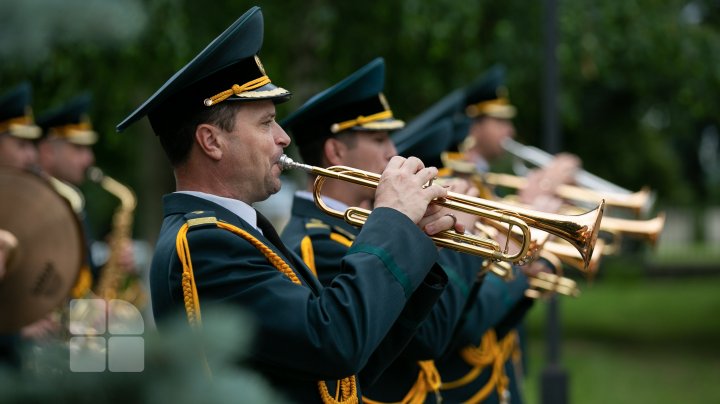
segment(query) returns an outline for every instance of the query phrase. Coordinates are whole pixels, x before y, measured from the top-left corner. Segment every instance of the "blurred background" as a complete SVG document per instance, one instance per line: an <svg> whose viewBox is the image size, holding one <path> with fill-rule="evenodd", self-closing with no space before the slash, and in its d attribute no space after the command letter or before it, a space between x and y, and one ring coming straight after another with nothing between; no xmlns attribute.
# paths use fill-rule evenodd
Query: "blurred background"
<svg viewBox="0 0 720 404"><path fill-rule="evenodd" d="M556 11L560 149L580 155L585 169L630 190L650 187L657 195L654 212L667 212L667 222L657 246L635 245L622 255L606 258L592 283L581 280L582 296L561 299L562 364L568 373L571 403L631 403L720 402L720 318L720 64L720 0L629 0L621 1L559 0ZM277 109L280 120L317 92L333 84L379 55L387 62L386 94L397 117L408 121L454 89L465 86L496 62L506 65L509 94L519 113L515 121L519 141L528 145L542 146L542 81L545 52L543 30L548 18L544 1L368 0L361 2L318 0L233 1L147 0L0 0L0 93L27 79L33 84L36 116L87 89L94 94L92 122L102 138L94 148L99 168L134 189L139 198L133 235L150 255L162 220L160 196L174 189L171 169L146 120L117 135L115 126L248 8L260 4L265 17L265 42L260 56L273 82L294 92L294 98ZM529 340L525 390L528 403L539 403L540 375L545 361L546 305L538 301L528 319ZM117 201L93 183L85 185L88 212L97 237L108 233ZM285 190L262 207L281 227L289 208L288 199L301 178L287 177Z"/></svg>

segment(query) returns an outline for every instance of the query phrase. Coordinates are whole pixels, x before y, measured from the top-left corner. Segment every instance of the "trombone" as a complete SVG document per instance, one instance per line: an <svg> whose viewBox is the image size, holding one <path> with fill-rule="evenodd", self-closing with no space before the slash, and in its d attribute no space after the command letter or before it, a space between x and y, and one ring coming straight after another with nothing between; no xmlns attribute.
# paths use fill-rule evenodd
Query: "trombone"
<svg viewBox="0 0 720 404"><path fill-rule="evenodd" d="M458 234L451 231L444 231L431 237L436 245L497 260L516 262L525 261L531 242L530 227L542 230L568 241L577 249L586 265L589 264L604 209L604 200L594 209L581 215L563 215L546 213L510 206L487 200L468 196L448 191L447 197L431 201L435 204L507 224L510 229L517 227L524 237L519 251L515 254L509 254L506 247L503 251L496 241L469 235ZM282 155L278 162L282 170L293 168L300 169L317 176L315 180L313 194L316 205L325 213L335 217L342 218L351 225L362 226L371 212L361 208L352 207L343 212L328 207L322 200L321 189L324 182L327 178L342 180L371 188L377 188L380 178L379 174L342 166L334 166L326 169L295 162L286 155Z"/></svg>

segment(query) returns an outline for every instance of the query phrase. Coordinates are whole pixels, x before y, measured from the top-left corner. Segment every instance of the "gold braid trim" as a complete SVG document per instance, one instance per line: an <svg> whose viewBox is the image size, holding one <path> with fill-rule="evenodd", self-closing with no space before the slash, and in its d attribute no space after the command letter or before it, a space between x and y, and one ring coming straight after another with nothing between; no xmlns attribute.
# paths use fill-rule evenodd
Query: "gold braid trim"
<svg viewBox="0 0 720 404"><path fill-rule="evenodd" d="M438 403L442 401L439 393L441 381L439 373L432 360L418 361L419 368L418 379L406 395L401 401L393 403L387 403L378 401L363 397L363 402L367 404L420 404L425 403L429 392L434 392Z"/></svg>
<svg viewBox="0 0 720 404"><path fill-rule="evenodd" d="M0 132L8 130L15 125L33 125L32 116L27 115L17 117L8 119L0 122Z"/></svg>
<svg viewBox="0 0 720 404"><path fill-rule="evenodd" d="M346 237L338 233L331 233L330 235L330 239L347 247L349 247L352 245L352 241L350 240Z"/></svg>
<svg viewBox="0 0 720 404"><path fill-rule="evenodd" d="M230 88L204 100L204 105L209 107L225 100L233 95L237 95L238 96L247 91L256 89L272 82L266 74L260 77L247 82L241 85L235 84Z"/></svg>
<svg viewBox="0 0 720 404"><path fill-rule="evenodd" d="M180 229L176 237L176 249L180 260L183 266L182 281L183 296L185 309L188 321L191 325L196 327L201 325L201 317L198 294L194 276L187 238L187 232L189 227L186 222Z"/></svg>
<svg viewBox="0 0 720 404"><path fill-rule="evenodd" d="M191 325L200 325L201 321L199 301L196 284L194 278L187 237L188 223L181 227L176 239L176 246L179 258L183 265L182 284L186 314ZM249 233L236 226L223 222L217 221L216 225L220 228L228 230L238 235L248 241L264 255L272 265L285 275L295 284L301 285L300 280L289 265L271 249ZM355 375L339 380L341 392L337 392L335 397L330 396L325 381L319 381L318 386L323 403L328 404L359 404L357 386ZM337 393L342 393L339 398Z"/></svg>
<svg viewBox="0 0 720 404"><path fill-rule="evenodd" d="M354 119L332 124L330 130L334 134L336 134L352 127L366 124L380 120L393 118L393 114L391 110L386 110L367 116L359 116Z"/></svg>
<svg viewBox="0 0 720 404"><path fill-rule="evenodd" d="M331 396L324 381L319 381L318 385L322 401L326 404L359 404L356 379L354 375L349 377L339 380L339 391L336 390L335 398ZM341 397L338 397L339 393Z"/></svg>
<svg viewBox="0 0 720 404"><path fill-rule="evenodd" d="M315 264L314 255L314 251L311 240L310 236L306 236L302 239L300 247L301 251L301 256L303 260L316 277L317 277L317 272Z"/></svg>
<svg viewBox="0 0 720 404"><path fill-rule="evenodd" d="M461 350L461 355L466 362L473 367L470 372L460 379L450 382L444 382L440 390L447 390L465 386L477 378L486 366L492 365L492 374L486 385L464 403L471 404L480 403L489 396L494 388L497 392L501 403L507 402L508 396L509 379L505 373L504 365L513 353L516 347L516 333L509 333L499 344L494 330L490 330L484 334L479 347L469 346Z"/></svg>
<svg viewBox="0 0 720 404"><path fill-rule="evenodd" d="M496 353L495 348L497 344L495 332L491 330L483 335L480 346L476 347L472 346L468 346L461 351L461 356L467 363L473 367L468 374L458 380L443 382L441 390L449 390L464 386L476 379L480 374L483 368L493 363Z"/></svg>

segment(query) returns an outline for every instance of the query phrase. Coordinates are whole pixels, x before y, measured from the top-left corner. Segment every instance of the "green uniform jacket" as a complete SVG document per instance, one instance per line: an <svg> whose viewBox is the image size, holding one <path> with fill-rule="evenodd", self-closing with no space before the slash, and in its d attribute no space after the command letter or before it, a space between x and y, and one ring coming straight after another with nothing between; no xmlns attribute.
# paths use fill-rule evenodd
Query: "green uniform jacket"
<svg viewBox="0 0 720 404"><path fill-rule="evenodd" d="M249 354L251 364L292 400L304 403L320 402L317 383L320 379L332 381L358 373L369 361L381 342L393 348L404 344L404 337L414 332L416 316L403 310L407 301L435 265L437 252L431 240L407 217L392 209L378 209L371 215L365 228L358 236L355 247L340 261L343 275L336 278L331 286L323 288L299 258L285 249L269 222L258 213L258 224L265 236L243 220L221 206L197 197L177 193L164 196L164 218L151 268L150 277L153 311L158 320L183 310L181 279L182 267L176 251L176 235L188 218L211 216L247 231L281 257L292 267L303 285L297 285L268 262L260 252L243 238L214 224L194 226L186 233L201 308L209 302L226 302L236 304L256 315L257 334ZM389 333L399 332L400 337L391 339ZM334 392L334 386L328 382L329 391Z"/></svg>
<svg viewBox="0 0 720 404"><path fill-rule="evenodd" d="M435 359L440 357L447 347L453 335L454 329L465 305L470 288L481 266L481 260L476 260L476 266L472 268L462 261L461 255L449 250L443 249L440 253L440 262L451 281L409 345L384 373L372 385L363 380L363 393L366 397L383 402L398 402L406 395L418 378L419 368L418 361ZM288 247L300 255L303 254L301 245L304 239L308 238L312 248L312 257L318 278L323 285L330 285L339 273L340 269L337 264L348 251L348 245L336 240L339 236L357 244L356 237L360 230L348 224L344 220L330 216L320 211L312 201L296 196L293 202L291 219L283 231L282 237ZM410 256L419 253L420 246L415 246L405 253ZM427 403L435 402L435 394L429 394Z"/></svg>
<svg viewBox="0 0 720 404"><path fill-rule="evenodd" d="M468 345L478 346L484 334L491 329L495 330L499 341L510 331L519 324L531 306L533 301L523 296L529 285L527 279L519 268L514 268L515 276L514 280L507 282L491 273L487 275L483 284L481 285L476 303L469 311L463 324L457 331L456 337L446 354L436 364L444 381L458 380L467 374L471 368L460 355L460 351ZM472 382L464 386L449 390L443 390L443 398L448 402L464 402L486 385L491 375L491 369L488 367ZM521 395L512 360L508 360L505 365L505 372L509 379L510 384L509 389L513 403L521 402ZM491 395L482 402L491 403L500 402L494 388Z"/></svg>

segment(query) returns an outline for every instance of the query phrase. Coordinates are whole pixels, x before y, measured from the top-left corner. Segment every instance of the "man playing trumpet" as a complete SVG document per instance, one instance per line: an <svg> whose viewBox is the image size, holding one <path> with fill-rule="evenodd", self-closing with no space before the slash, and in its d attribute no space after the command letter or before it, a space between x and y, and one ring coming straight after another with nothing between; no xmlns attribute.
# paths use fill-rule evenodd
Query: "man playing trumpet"
<svg viewBox="0 0 720 404"><path fill-rule="evenodd" d="M488 171L491 163L504 154L503 141L516 135L512 121L516 113L515 107L510 104L504 84L504 71L499 67L494 67L467 88L452 93L393 136L401 155L416 155L428 162L440 162L443 152L463 148L464 154L455 153L454 172L444 169L442 174L470 178L474 174ZM444 382L444 396L450 400L476 402L490 400L522 402L517 374L521 372L519 342L515 328L519 325L532 304L532 300L524 296L523 291L529 286L526 275L535 276L542 271L553 271L560 262L542 259L516 269L516 280L507 283L491 275L481 289L480 307L492 311L498 303L487 297L504 288L521 291L510 295L508 314L489 325L479 320L466 322L462 340L437 363ZM550 167L533 173L532 186L521 191L520 200L533 209L549 212L557 211L562 202L554 196L553 189L557 184L570 181L580 161L572 155L563 155ZM496 199L492 190L475 181L483 198Z"/></svg>
<svg viewBox="0 0 720 404"><path fill-rule="evenodd" d="M307 403L360 402L362 384L355 375L372 363L380 371L404 343L426 313L425 307L409 306L417 289L442 289L448 280L436 262L438 253L423 229L446 230L453 224L449 217L434 218L437 208L428 208L429 201L446 195L446 190L438 185L423 186L438 173L417 159L394 157L385 169L375 194L375 208L356 240L356 246L338 261L340 275L324 287L300 258L287 249L268 220L252 208L252 203L264 200L280 190L281 156L291 140L275 120L275 104L288 100L290 92L272 83L258 56L262 43L264 21L259 8L255 7L244 14L117 127L122 130L146 114L166 153L175 173L177 191L164 197L164 218L151 269L152 308L158 322L181 311L193 325L201 324L201 309L212 302L227 302L251 312L258 330L247 360L292 401Z"/></svg>
<svg viewBox="0 0 720 404"><path fill-rule="evenodd" d="M385 65L383 59L377 58L336 84L313 97L283 121L283 125L293 136L304 162L312 166L344 166L373 173L381 173L397 153L389 135L390 131L403 128L404 122L395 118L383 93L385 77ZM444 292L438 289L430 294L441 294L440 300L424 298L413 300L414 305L422 306L438 300L427 319L422 323L411 343L374 383L364 388L364 403L398 402L407 403L434 403L440 395L440 379L433 360L439 358L450 343L482 264L482 258L461 255L446 249L440 251L440 263L451 280ZM294 199L291 218L283 233L283 239L305 262L323 284L331 286L334 278L341 274L338 264L342 257L358 243L359 229L338 218L330 217L318 208L313 201L313 181L317 177L310 177L307 190L297 192ZM323 202L340 211L357 206L372 208L377 202L372 189L345 181L328 179L323 185L320 193ZM466 215L445 210L438 212L440 219L454 223L456 230L461 231L475 220L462 222ZM426 226L425 231L435 233L436 228Z"/></svg>

